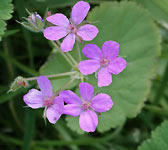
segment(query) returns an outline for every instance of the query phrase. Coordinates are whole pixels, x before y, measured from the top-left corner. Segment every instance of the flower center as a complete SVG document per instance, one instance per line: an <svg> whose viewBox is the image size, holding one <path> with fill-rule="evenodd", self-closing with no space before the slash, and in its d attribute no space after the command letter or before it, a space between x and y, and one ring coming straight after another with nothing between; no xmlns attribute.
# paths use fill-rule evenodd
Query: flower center
<svg viewBox="0 0 168 150"><path fill-rule="evenodd" d="M82 105L82 109L84 110L88 110L90 106L90 102L84 102Z"/></svg>
<svg viewBox="0 0 168 150"><path fill-rule="evenodd" d="M71 24L70 23L69 28L71 33L76 33L77 29L75 25Z"/></svg>
<svg viewBox="0 0 168 150"><path fill-rule="evenodd" d="M105 58L102 58L100 61L100 65L104 67L108 65L109 64L109 60Z"/></svg>
<svg viewBox="0 0 168 150"><path fill-rule="evenodd" d="M52 99L47 99L45 100L44 101L43 106L49 107L54 104L54 100Z"/></svg>

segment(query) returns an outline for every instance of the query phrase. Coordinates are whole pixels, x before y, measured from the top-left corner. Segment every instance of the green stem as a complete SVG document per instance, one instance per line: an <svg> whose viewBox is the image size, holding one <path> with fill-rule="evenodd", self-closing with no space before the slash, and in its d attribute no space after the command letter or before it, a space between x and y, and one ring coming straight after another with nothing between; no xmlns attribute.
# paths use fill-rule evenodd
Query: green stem
<svg viewBox="0 0 168 150"><path fill-rule="evenodd" d="M80 51L79 44L80 43L76 42L76 48L78 56L78 60L80 63L81 59L81 55Z"/></svg>
<svg viewBox="0 0 168 150"><path fill-rule="evenodd" d="M54 45L54 46L60 53L67 61L72 67L74 67L73 63L71 61L66 55L67 54L63 53L59 46L53 41L50 42Z"/></svg>
<svg viewBox="0 0 168 150"><path fill-rule="evenodd" d="M71 55L69 52L66 52L67 55L71 60L74 64L76 66L78 66L78 64L75 60Z"/></svg>
<svg viewBox="0 0 168 150"><path fill-rule="evenodd" d="M61 77L68 76L76 74L76 71L72 71L72 72L61 73L52 75L46 75L47 78L52 78ZM38 77L33 77L31 78L26 78L27 81L37 80Z"/></svg>

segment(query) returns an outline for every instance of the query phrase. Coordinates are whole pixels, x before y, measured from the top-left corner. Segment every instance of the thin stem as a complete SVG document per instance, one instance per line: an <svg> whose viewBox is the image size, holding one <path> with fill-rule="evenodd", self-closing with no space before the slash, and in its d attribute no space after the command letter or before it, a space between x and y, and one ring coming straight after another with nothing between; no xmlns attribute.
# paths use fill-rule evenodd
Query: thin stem
<svg viewBox="0 0 168 150"><path fill-rule="evenodd" d="M56 50L57 48L60 53L67 61L72 67L74 67L73 63L71 61L66 55L67 54L63 53L59 46L53 41L50 42L55 46Z"/></svg>
<svg viewBox="0 0 168 150"><path fill-rule="evenodd" d="M74 64L74 65L78 66L78 64L75 60L71 55L69 52L66 52L67 55L71 60Z"/></svg>
<svg viewBox="0 0 168 150"><path fill-rule="evenodd" d="M69 81L62 87L61 88L59 91L61 91L65 88L69 86L75 79L76 78L73 78Z"/></svg>
<svg viewBox="0 0 168 150"><path fill-rule="evenodd" d="M60 77L69 76L77 73L75 72L77 71L73 71L71 72L62 73L51 75L46 75L47 78L53 78ZM37 80L38 77L33 77L31 78L26 78L27 81Z"/></svg>
<svg viewBox="0 0 168 150"><path fill-rule="evenodd" d="M76 42L76 48L78 55L78 60L80 63L81 59L81 55L80 51L79 44L80 43Z"/></svg>

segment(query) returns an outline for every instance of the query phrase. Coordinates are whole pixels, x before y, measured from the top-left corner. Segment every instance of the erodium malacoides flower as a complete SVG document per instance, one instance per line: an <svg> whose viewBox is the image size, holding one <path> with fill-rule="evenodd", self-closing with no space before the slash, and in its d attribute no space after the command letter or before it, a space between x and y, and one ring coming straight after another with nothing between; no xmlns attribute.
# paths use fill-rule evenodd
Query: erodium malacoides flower
<svg viewBox="0 0 168 150"><path fill-rule="evenodd" d="M85 60L80 62L78 66L80 71L83 75L86 75L91 74L97 71L98 71L98 86L100 87L105 86L109 86L112 82L112 76L111 74L117 75L125 69L127 63L126 62L123 58L119 57L118 58L119 50L119 45L117 42L113 41L106 41L103 45L101 51L100 49L97 45L93 44L86 44L82 51L85 56L85 57L89 58L89 60Z"/></svg>
<svg viewBox="0 0 168 150"><path fill-rule="evenodd" d="M29 90L29 92L25 95L24 96L24 102L30 107L34 109L40 108L43 107L45 108L44 112L45 118L46 116L49 121L49 122L55 124L60 117L63 111L64 104L63 99L59 96L56 97L52 91L52 87L50 82L47 77L43 76L41 76L37 78L38 85L41 91L34 89Z"/></svg>
<svg viewBox="0 0 168 150"><path fill-rule="evenodd" d="M61 48L63 52L71 51L75 42L75 40L82 41L90 41L95 38L98 33L98 29L93 25L88 24L82 25L82 21L84 20L87 15L90 8L90 7L89 3L83 1L79 1L73 6L71 14L71 17L68 21L68 18L64 15L60 13L57 13L46 18L47 21L55 25L57 26L54 26L48 27L43 31L45 38L46 38L50 40L58 40L64 37L66 37L65 38L61 44Z"/></svg>
<svg viewBox="0 0 168 150"><path fill-rule="evenodd" d="M107 111L111 109L113 105L113 103L110 96L106 94L102 93L100 93L95 96L93 96L94 91L94 87L91 85L87 83L84 82L79 84L79 87L81 98L76 95L76 94L69 90L62 91L60 94L61 97L63 97L64 101L68 104L64 106L64 110L63 113L69 115L73 116L75 117L80 115L79 121L80 127L83 131L90 132L94 132L98 124L98 117L96 113L96 112L101 113Z"/></svg>

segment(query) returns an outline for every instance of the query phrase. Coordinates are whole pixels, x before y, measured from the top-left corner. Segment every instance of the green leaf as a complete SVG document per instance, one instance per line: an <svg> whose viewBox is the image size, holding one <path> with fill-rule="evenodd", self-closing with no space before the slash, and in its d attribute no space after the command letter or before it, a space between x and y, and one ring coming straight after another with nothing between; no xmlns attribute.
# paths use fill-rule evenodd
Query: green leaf
<svg viewBox="0 0 168 150"><path fill-rule="evenodd" d="M11 4L12 0L0 0L0 40L1 42L1 37L4 33L5 28L6 30L6 25L5 20L8 20L12 17L11 14L13 11L13 5Z"/></svg>
<svg viewBox="0 0 168 150"><path fill-rule="evenodd" d="M167 150L168 148L168 122L167 120L165 121L158 127L152 132L151 138L144 141L138 148L138 150Z"/></svg>
<svg viewBox="0 0 168 150"><path fill-rule="evenodd" d="M40 69L40 74L42 75L46 75L62 73L71 71L71 67L63 57L60 53L53 53L55 54L51 54L46 62ZM59 90L67 84L71 79L71 77L66 77L57 79L55 78L50 80L53 87L54 92L55 91ZM75 80L67 87L65 88L68 89L72 88L76 85L77 85L79 81Z"/></svg>
<svg viewBox="0 0 168 150"><path fill-rule="evenodd" d="M88 76L85 81L94 85L95 93L106 93L110 95L114 103L114 105L110 111L102 113L99 117L98 131L103 132L116 127L122 124L127 118L131 118L136 117L141 110L146 99L149 93L151 84L151 80L154 76L155 66L155 60L160 53L161 46L160 45L161 39L160 34L151 17L144 8L136 6L136 3L130 2L123 2L119 3L115 2L106 2L108 3L103 3L98 7L94 8L89 15L88 20L92 22L97 26L99 30L99 34L94 40L89 43L97 44L100 48L105 41L112 40L119 42L120 48L119 56L124 57L127 62L127 67L123 72L118 75L112 75L113 80L111 85L107 87L98 88L97 84L97 80L94 74ZM72 124L71 123L73 121L67 119L68 125L75 131L79 130L78 120ZM75 118L76 120L79 118Z"/></svg>
<svg viewBox="0 0 168 150"><path fill-rule="evenodd" d="M168 23L168 1L166 0L134 0L139 4L140 4L147 9L154 18L159 21L164 21Z"/></svg>

